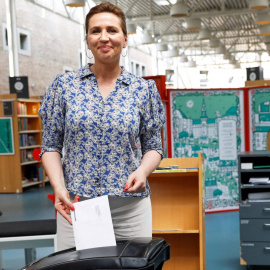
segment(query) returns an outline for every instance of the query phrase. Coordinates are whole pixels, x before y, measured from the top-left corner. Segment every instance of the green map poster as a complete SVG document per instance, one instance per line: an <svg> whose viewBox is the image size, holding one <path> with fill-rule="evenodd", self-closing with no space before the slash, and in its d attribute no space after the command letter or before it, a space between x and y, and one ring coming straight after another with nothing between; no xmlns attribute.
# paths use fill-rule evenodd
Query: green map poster
<svg viewBox="0 0 270 270"><path fill-rule="evenodd" d="M13 118L0 118L0 155L13 155L14 153L13 133L12 119Z"/></svg>
<svg viewBox="0 0 270 270"><path fill-rule="evenodd" d="M210 90L198 91L172 90L170 93L171 106L170 110L171 114L172 144L172 158L197 157L200 151L205 158L205 208L207 212L228 210L233 209L238 209L238 174L237 155L244 150L244 119L243 90Z"/></svg>
<svg viewBox="0 0 270 270"><path fill-rule="evenodd" d="M249 89L249 103L250 109L249 107L250 130L250 151L257 151L266 150L267 142L267 135L270 129L270 88L258 88L254 89Z"/></svg>

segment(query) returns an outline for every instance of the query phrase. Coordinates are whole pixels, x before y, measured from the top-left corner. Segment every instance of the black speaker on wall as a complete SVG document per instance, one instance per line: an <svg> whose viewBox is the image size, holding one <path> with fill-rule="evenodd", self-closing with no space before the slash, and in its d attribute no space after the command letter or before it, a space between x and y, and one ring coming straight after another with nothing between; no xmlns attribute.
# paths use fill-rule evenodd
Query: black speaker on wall
<svg viewBox="0 0 270 270"><path fill-rule="evenodd" d="M247 81L263 80L263 68L260 66L258 67L247 68Z"/></svg>
<svg viewBox="0 0 270 270"><path fill-rule="evenodd" d="M17 76L13 77L9 77L10 91L11 95L13 93L17 94L17 97L20 98L29 98L28 81L28 77L26 76Z"/></svg>

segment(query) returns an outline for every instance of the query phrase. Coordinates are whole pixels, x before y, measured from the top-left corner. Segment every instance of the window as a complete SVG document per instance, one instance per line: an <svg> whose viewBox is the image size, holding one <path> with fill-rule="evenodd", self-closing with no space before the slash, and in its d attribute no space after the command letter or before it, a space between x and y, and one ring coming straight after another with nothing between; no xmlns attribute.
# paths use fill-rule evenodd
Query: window
<svg viewBox="0 0 270 270"><path fill-rule="evenodd" d="M141 76L146 76L146 69L145 65L142 64L134 61L131 61L131 68L130 66L131 73L137 76L143 77Z"/></svg>
<svg viewBox="0 0 270 270"><path fill-rule="evenodd" d="M2 41L4 50L8 50L8 37L7 28L6 24L2 23Z"/></svg>
<svg viewBox="0 0 270 270"><path fill-rule="evenodd" d="M20 29L22 28L17 28L18 40L19 45L18 48L18 52L21 54L30 56L31 54L31 49L30 36L30 32L28 30Z"/></svg>
<svg viewBox="0 0 270 270"><path fill-rule="evenodd" d="M18 49L18 53L30 56L31 54L30 31L19 28L17 28ZM2 38L3 46L4 50L9 50L8 43L8 38L7 25L3 23L2 26Z"/></svg>
<svg viewBox="0 0 270 270"><path fill-rule="evenodd" d="M67 73L73 70L71 67L64 66L63 68L63 72L66 73Z"/></svg>

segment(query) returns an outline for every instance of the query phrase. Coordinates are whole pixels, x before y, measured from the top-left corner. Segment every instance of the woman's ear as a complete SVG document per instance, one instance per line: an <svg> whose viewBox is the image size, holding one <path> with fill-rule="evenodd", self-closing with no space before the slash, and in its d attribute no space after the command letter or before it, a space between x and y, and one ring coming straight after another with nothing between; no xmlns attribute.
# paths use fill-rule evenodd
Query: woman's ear
<svg viewBox="0 0 270 270"><path fill-rule="evenodd" d="M126 35L124 39L124 44L123 48L126 48L128 41L128 37Z"/></svg>

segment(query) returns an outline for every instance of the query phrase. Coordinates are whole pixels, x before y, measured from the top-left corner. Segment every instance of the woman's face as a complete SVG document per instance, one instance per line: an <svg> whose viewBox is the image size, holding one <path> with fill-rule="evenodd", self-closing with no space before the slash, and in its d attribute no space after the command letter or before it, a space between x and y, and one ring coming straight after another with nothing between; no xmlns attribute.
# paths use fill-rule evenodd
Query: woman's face
<svg viewBox="0 0 270 270"><path fill-rule="evenodd" d="M89 25L87 37L87 41L88 49L92 51L96 62L107 62L119 61L122 48L125 48L127 44L127 37L123 33L120 23L120 19L112 13L104 12L102 13L98 13L91 17L89 21Z"/></svg>

